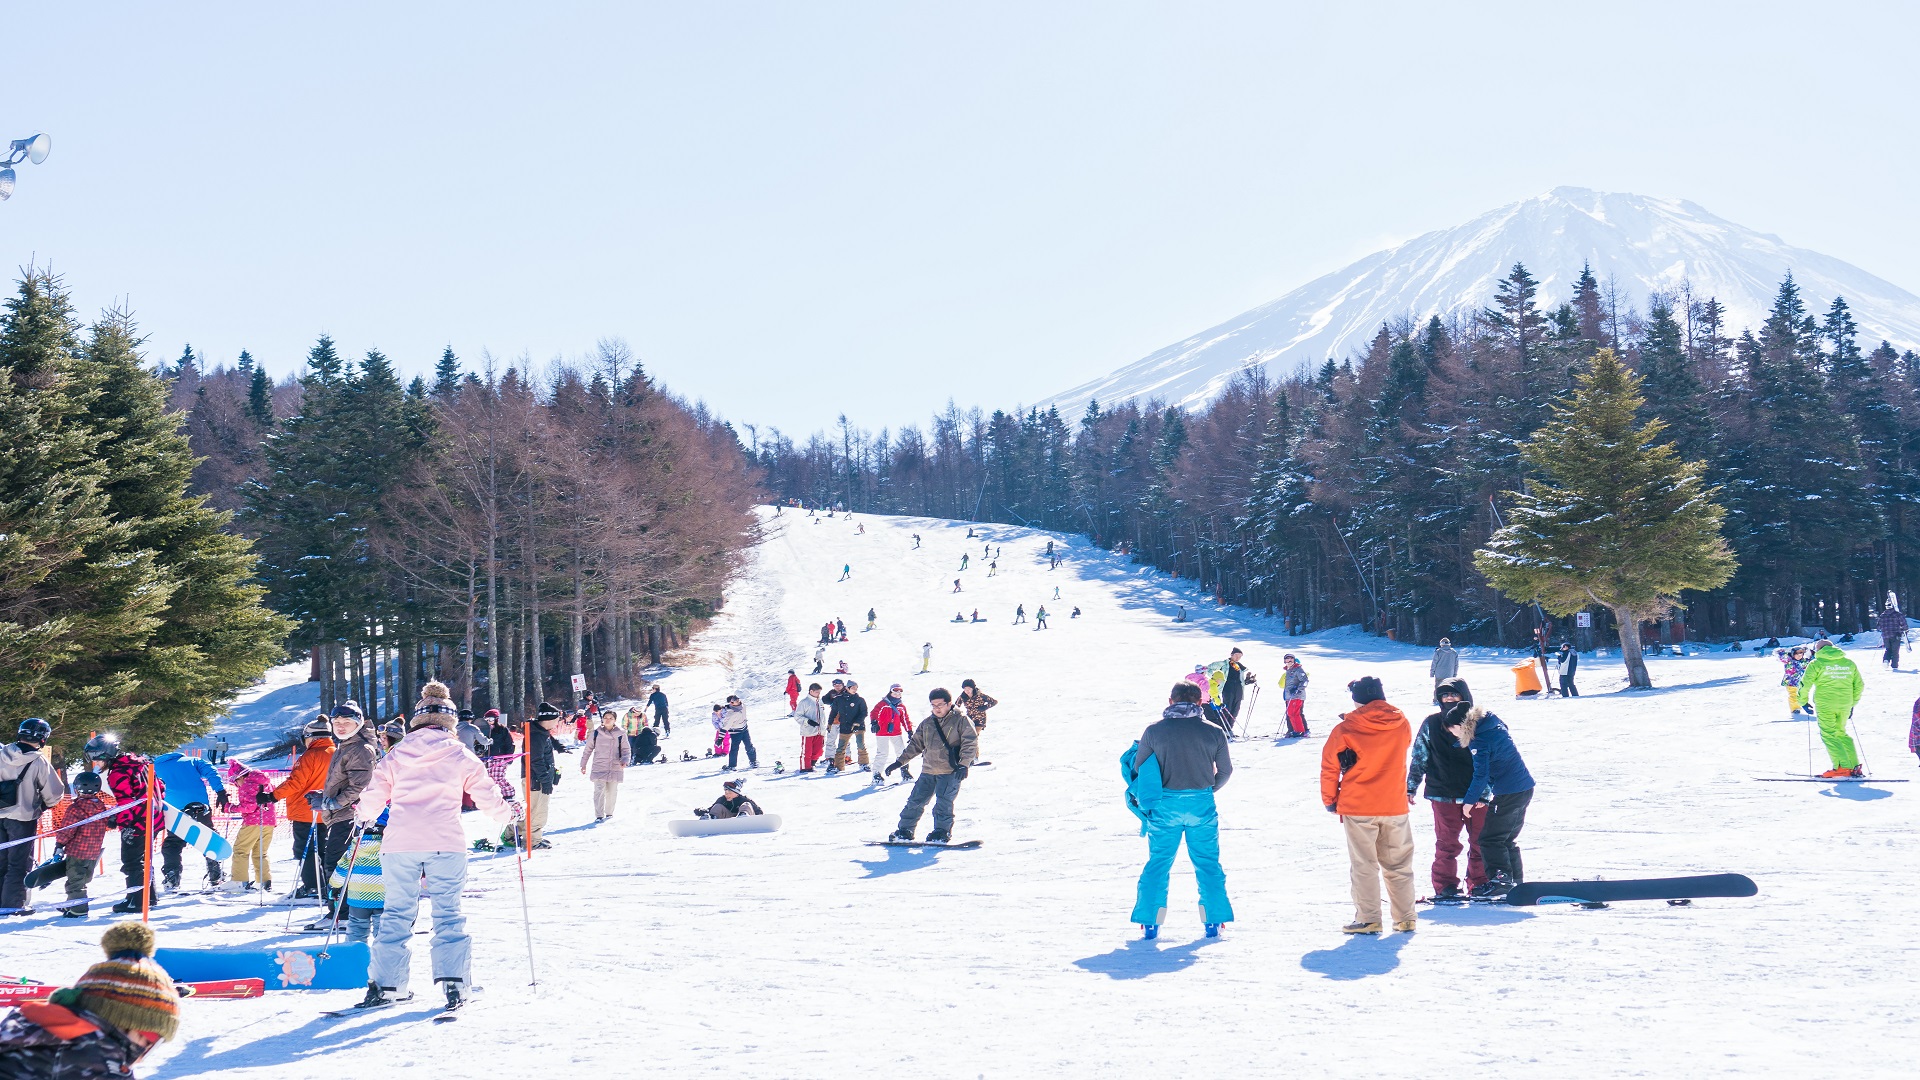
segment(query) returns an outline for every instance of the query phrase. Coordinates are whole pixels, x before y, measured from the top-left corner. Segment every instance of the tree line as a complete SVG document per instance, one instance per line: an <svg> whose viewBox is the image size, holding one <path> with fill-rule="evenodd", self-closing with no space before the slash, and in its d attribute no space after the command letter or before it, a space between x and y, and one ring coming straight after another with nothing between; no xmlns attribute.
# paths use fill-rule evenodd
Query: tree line
<svg viewBox="0 0 1920 1080"><path fill-rule="evenodd" d="M1541 621L1570 636L1574 620L1503 596L1474 563L1528 484L1546 476L1521 450L1567 404L1602 349L1618 355L1644 394L1639 420L1659 420L1677 461L1700 462L1704 490L1714 490L1736 569L1718 588L1685 592L1659 623L1658 634L1713 639L1793 633L1813 624L1834 632L1864 630L1887 592L1910 596L1920 574L1920 356L1887 343L1863 344L1846 300L1834 296L1817 314L1788 274L1762 326L1734 331L1720 302L1683 286L1634 309L1585 268L1561 303L1548 304L1525 265L1514 266L1486 308L1422 322L1410 316L1382 326L1366 348L1274 382L1259 366L1243 369L1209 405L1189 411L1154 402L1091 403L1076 419L1038 408L963 412L950 404L929 426L865 432L842 415L836 427L798 442L777 430L748 429L749 448L775 494L864 511L950 516L1078 532L1201 585L1216 598L1278 614L1297 632L1356 622L1404 640L1526 644ZM1596 609L1595 630L1612 616Z"/></svg>

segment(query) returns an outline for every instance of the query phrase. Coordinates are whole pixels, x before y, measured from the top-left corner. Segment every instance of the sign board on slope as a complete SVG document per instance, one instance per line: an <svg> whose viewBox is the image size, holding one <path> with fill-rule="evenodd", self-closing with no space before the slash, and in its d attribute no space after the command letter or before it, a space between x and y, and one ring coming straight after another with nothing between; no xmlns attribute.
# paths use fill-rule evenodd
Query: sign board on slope
<svg viewBox="0 0 1920 1080"><path fill-rule="evenodd" d="M1583 611L1576 614L1576 627L1581 628L1591 628L1593 624L1593 617L1591 612Z"/></svg>
<svg viewBox="0 0 1920 1080"><path fill-rule="evenodd" d="M586 680L583 673L576 673L571 676L571 685L572 689L575 694L581 694L585 692L586 688Z"/></svg>

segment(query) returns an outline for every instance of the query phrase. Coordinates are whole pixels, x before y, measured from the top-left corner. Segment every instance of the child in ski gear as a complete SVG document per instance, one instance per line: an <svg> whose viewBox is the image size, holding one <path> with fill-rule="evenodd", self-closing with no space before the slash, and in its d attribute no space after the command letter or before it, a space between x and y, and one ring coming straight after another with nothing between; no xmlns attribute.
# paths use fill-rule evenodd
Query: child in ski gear
<svg viewBox="0 0 1920 1080"><path fill-rule="evenodd" d="M1023 604L1017 605L1015 618L1012 624L1017 625L1026 622L1026 613Z"/></svg>
<svg viewBox="0 0 1920 1080"><path fill-rule="evenodd" d="M106 961L92 965L71 987L55 991L49 1002L29 1004L0 1011L0 1080L101 1080L133 1076L132 1067L155 1045L173 1038L179 1030L179 999L172 978L153 961L155 934L145 923L127 922L112 926L100 939Z"/></svg>
<svg viewBox="0 0 1920 1080"><path fill-rule="evenodd" d="M385 893L381 856L384 829L388 816L384 811L380 818L362 830L355 846L349 849L351 865L344 859L329 878L329 888L343 897L346 925L346 942L366 942L384 909Z"/></svg>
<svg viewBox="0 0 1920 1080"><path fill-rule="evenodd" d="M824 753L826 708L821 699L821 685L816 682L809 684L806 696L799 699L793 711L801 739L800 772L811 772Z"/></svg>
<svg viewBox="0 0 1920 1080"><path fill-rule="evenodd" d="M1822 639L1815 643L1815 656L1803 674L1800 689L1804 699L1811 699L1823 742L1834 766L1820 776L1830 779L1864 775L1854 741L1846 732L1846 725L1862 694L1864 685L1857 665L1829 640Z"/></svg>
<svg viewBox="0 0 1920 1080"><path fill-rule="evenodd" d="M581 773L588 776L592 784L595 822L603 821L612 817L626 767L631 760L631 745L617 723L615 712L608 710L600 714L600 725L591 732L582 753Z"/></svg>
<svg viewBox="0 0 1920 1080"><path fill-rule="evenodd" d="M1453 676L1439 681L1434 698L1438 711L1426 718L1414 738L1407 774L1407 800L1413 805L1422 782L1433 812L1435 845L1431 875L1435 899L1458 899L1466 897L1458 870L1458 859L1463 849L1460 834L1465 831L1468 857L1465 889L1474 889L1486 884L1487 874L1479 839L1487 816L1483 806L1463 802L1473 775L1473 754L1460 747L1447 728L1446 721L1456 710L1462 714L1472 706L1472 694L1463 679Z"/></svg>
<svg viewBox="0 0 1920 1080"><path fill-rule="evenodd" d="M260 770L248 768L237 760L229 762L228 775L234 782L241 823L233 839L230 873L232 892L254 889L256 881L262 890L271 890L270 847L277 824L277 805L271 777Z"/></svg>
<svg viewBox="0 0 1920 1080"><path fill-rule="evenodd" d="M1436 687L1443 681L1458 676L1458 655L1451 645L1450 639L1442 637L1430 661L1430 674Z"/></svg>
<svg viewBox="0 0 1920 1080"><path fill-rule="evenodd" d="M1806 645L1796 645L1787 649L1776 649L1776 657L1784 667L1780 685L1786 688L1790 716L1797 716L1804 706L1810 706L1809 702L1802 699L1800 689L1806 668L1811 658L1811 652Z"/></svg>
<svg viewBox="0 0 1920 1080"><path fill-rule="evenodd" d="M1172 864L1184 839L1194 870L1208 937L1217 936L1219 925L1234 919L1219 858L1218 823L1215 792L1225 786L1233 771L1226 734L1207 720L1201 707L1202 689L1184 678L1173 685L1161 719L1147 727L1122 761L1136 813L1142 818L1142 834L1149 837L1149 855L1138 881L1131 921L1141 926L1148 937L1157 937L1157 927L1165 921Z"/></svg>
<svg viewBox="0 0 1920 1080"><path fill-rule="evenodd" d="M272 793L276 799L286 803L286 814L291 826L294 853L300 864L300 883L294 894L294 898L307 898L319 895L318 861L320 816L310 805L305 796L323 789L334 749L331 725L323 715L309 723L303 730L305 745L286 780L275 787Z"/></svg>
<svg viewBox="0 0 1920 1080"><path fill-rule="evenodd" d="M868 706L865 700L858 692L858 683L853 680L847 680L844 691L831 705L830 720L838 732L835 750L827 771L828 776L835 775L851 765L850 742L857 748L858 760L863 770L869 769L871 761L866 741Z"/></svg>
<svg viewBox="0 0 1920 1080"><path fill-rule="evenodd" d="M1339 814L1347 842L1354 920L1341 928L1348 934L1377 934L1382 930L1380 884L1384 875L1395 930L1405 932L1415 929L1413 870L1414 843L1407 807L1401 797L1408 787L1407 753L1413 734L1405 714L1385 701L1381 681L1373 676L1362 676L1348 686L1357 707L1342 715L1323 746L1320 775L1321 801L1328 811Z"/></svg>
<svg viewBox="0 0 1920 1080"><path fill-rule="evenodd" d="M1035 615L1035 631L1047 629L1046 622L1048 615L1043 603L1037 609Z"/></svg>
<svg viewBox="0 0 1920 1080"><path fill-rule="evenodd" d="M916 727L902 755L886 769L887 773L905 770L914 757L923 757L923 768L902 811L897 827L889 839L911 841L929 800L933 801L934 828L927 841L940 844L951 840L954 804L960 785L976 757L976 731L963 712L954 708L951 694L944 687L929 691L931 714Z"/></svg>
<svg viewBox="0 0 1920 1080"><path fill-rule="evenodd" d="M112 827L108 819L89 820L109 811L110 805L101 794L102 782L99 774L89 770L76 775L73 785L74 798L66 806L59 819L66 823L56 830L55 840L66 861L65 888L68 904L62 908L63 915L76 918L88 915L87 890L103 854L105 833Z"/></svg>
<svg viewBox="0 0 1920 1080"><path fill-rule="evenodd" d="M22 843L35 835L39 817L60 801L64 793L62 782L42 750L52 733L51 724L35 717L19 723L15 741L0 747L0 781L8 784L11 796L0 807L0 844L9 845L0 849L0 908L25 909L27 905L26 875L33 867L33 843Z"/></svg>
<svg viewBox="0 0 1920 1080"><path fill-rule="evenodd" d="M584 712L578 712L573 721L576 745L585 743L589 728L589 716Z"/></svg>
<svg viewBox="0 0 1920 1080"><path fill-rule="evenodd" d="M1287 730L1284 737L1306 737L1309 733L1304 714L1304 698L1309 679L1308 674L1292 654L1283 656L1283 698L1287 712Z"/></svg>
<svg viewBox="0 0 1920 1080"><path fill-rule="evenodd" d="M954 704L964 711L975 732L975 747L977 756L979 748L979 737L985 730L988 710L997 705L998 701L981 690L974 679L968 678L962 681L962 690ZM991 764L983 759L978 763Z"/></svg>
<svg viewBox="0 0 1920 1080"><path fill-rule="evenodd" d="M365 823L388 814L380 853L385 906L372 947L368 995L363 1005L374 1006L407 994L411 939L423 888L432 907L432 976L443 987L449 1007L459 1006L470 978L471 942L461 910L461 892L467 878L467 841L460 817L464 798L504 825L511 813L482 765L459 743L453 732L455 717L445 686L434 680L422 688L407 738L375 766L355 813ZM557 710L543 704L553 714L548 725L558 726Z"/></svg>
<svg viewBox="0 0 1920 1080"><path fill-rule="evenodd" d="M703 819L721 819L764 814L764 810L755 802L742 793L744 780L734 778L723 782L723 795L708 807L695 809L696 816Z"/></svg>
<svg viewBox="0 0 1920 1080"><path fill-rule="evenodd" d="M911 734L913 727L909 714L902 701L903 687L896 682L890 688L886 696L872 707L870 718L875 738L874 760L883 761L896 760L905 749L905 734ZM873 782L876 786L885 782L884 773L876 772L873 776Z"/></svg>
<svg viewBox="0 0 1920 1080"><path fill-rule="evenodd" d="M1473 755L1473 773L1462 804L1483 804L1487 812L1479 838L1488 875L1487 883L1473 891L1474 896L1500 896L1525 879L1521 851L1516 841L1521 830L1535 784L1504 723L1497 716L1471 704L1465 710L1450 710L1442 722L1460 745Z"/></svg>

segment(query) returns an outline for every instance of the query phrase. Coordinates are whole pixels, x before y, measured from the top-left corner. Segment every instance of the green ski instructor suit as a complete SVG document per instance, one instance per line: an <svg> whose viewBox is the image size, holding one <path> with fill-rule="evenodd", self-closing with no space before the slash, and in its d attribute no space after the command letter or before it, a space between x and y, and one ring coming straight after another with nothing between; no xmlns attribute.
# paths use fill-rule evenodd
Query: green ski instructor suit
<svg viewBox="0 0 1920 1080"><path fill-rule="evenodd" d="M1835 768L1851 769L1859 765L1855 742L1846 732L1846 723L1862 695L1864 684L1857 665L1836 646L1830 644L1819 649L1803 674L1800 691L1802 699L1812 698L1821 736Z"/></svg>

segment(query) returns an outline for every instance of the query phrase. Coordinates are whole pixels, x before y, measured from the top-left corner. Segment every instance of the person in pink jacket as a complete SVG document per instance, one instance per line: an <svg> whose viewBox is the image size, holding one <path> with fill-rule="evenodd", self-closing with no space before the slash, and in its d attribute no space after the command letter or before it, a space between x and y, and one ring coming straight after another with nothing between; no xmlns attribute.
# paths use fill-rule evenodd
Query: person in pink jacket
<svg viewBox="0 0 1920 1080"><path fill-rule="evenodd" d="M229 881L220 888L224 892L250 891L257 887L265 892L272 889L269 852L277 822L277 801L273 795L276 780L269 774L246 766L236 759L229 762L227 774L235 783L234 804L240 814L241 824L233 839Z"/></svg>
<svg viewBox="0 0 1920 1080"><path fill-rule="evenodd" d="M457 714L444 684L433 680L423 688L405 739L377 764L355 810L363 824L377 819L384 808L388 810L382 853L382 881L386 899L371 951L370 983L360 1008L373 1008L409 998L410 945L423 885L432 909L431 961L434 980L442 985L449 1009L463 1005L471 967L471 941L461 909L461 893L467 877L467 840L460 816L464 794L476 808L504 824L512 814L483 765L455 735Z"/></svg>

